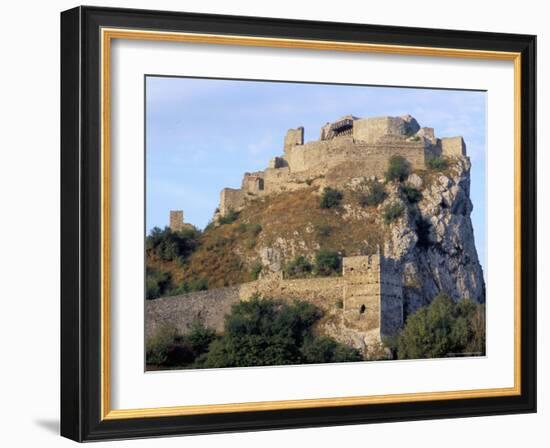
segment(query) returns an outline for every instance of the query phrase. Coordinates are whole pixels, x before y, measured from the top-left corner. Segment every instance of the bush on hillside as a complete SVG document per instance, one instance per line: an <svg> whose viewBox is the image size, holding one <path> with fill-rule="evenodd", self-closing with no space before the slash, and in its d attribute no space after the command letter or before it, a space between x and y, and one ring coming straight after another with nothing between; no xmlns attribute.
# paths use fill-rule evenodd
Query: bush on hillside
<svg viewBox="0 0 550 448"><path fill-rule="evenodd" d="M320 207L326 209L334 208L339 206L344 195L339 191L330 187L325 187L322 194L320 201Z"/></svg>
<svg viewBox="0 0 550 448"><path fill-rule="evenodd" d="M321 276L327 276L336 275L340 274L341 266L341 257L338 252L326 249L320 249L315 256L315 274Z"/></svg>
<svg viewBox="0 0 550 448"><path fill-rule="evenodd" d="M168 227L161 229L155 226L146 238L146 250L151 251L164 261L170 261L178 259L184 260L198 248L200 232L194 228L184 229L180 231L173 231Z"/></svg>
<svg viewBox="0 0 550 448"><path fill-rule="evenodd" d="M410 164L403 156L395 155L389 158L387 171L385 173L385 177L387 181L395 181L393 180L403 181L407 178L411 171L410 168Z"/></svg>
<svg viewBox="0 0 550 448"><path fill-rule="evenodd" d="M359 201L360 205L364 207L372 206L376 206L382 203L386 199L387 195L384 188L383 184L377 181L370 181L368 184L368 192L360 196Z"/></svg>
<svg viewBox="0 0 550 448"><path fill-rule="evenodd" d="M448 160L446 158L439 156L433 156L428 158L427 157L426 163L429 169L433 171L442 171L448 168L449 164Z"/></svg>
<svg viewBox="0 0 550 448"><path fill-rule="evenodd" d="M204 291L208 289L208 283L207 279L203 278L198 278L196 279L186 280L182 282L180 286L174 289L170 290L168 294L172 296L177 295L186 294L192 292L200 291Z"/></svg>
<svg viewBox="0 0 550 448"><path fill-rule="evenodd" d="M219 218L218 223L221 225L231 224L237 220L239 216L239 212L235 211L236 210L231 209L224 215Z"/></svg>
<svg viewBox="0 0 550 448"><path fill-rule="evenodd" d="M389 224L397 219L402 216L404 211L404 207L400 202L395 202L390 204L385 207L382 214L385 224Z"/></svg>
<svg viewBox="0 0 550 448"><path fill-rule="evenodd" d="M283 272L284 272L285 278L302 278L311 275L313 268L312 264L303 256L297 256L286 265Z"/></svg>
<svg viewBox="0 0 550 448"><path fill-rule="evenodd" d="M148 267L146 270L146 299L148 300L155 299L161 297L167 293L171 286L171 276L169 272L159 271L155 269Z"/></svg>

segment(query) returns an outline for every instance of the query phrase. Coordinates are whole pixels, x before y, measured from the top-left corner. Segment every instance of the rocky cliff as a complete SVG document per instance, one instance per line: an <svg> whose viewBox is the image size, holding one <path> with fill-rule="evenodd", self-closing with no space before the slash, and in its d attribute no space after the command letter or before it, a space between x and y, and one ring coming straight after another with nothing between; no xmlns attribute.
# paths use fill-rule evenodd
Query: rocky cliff
<svg viewBox="0 0 550 448"><path fill-rule="evenodd" d="M424 173L424 179L416 173L408 176L407 183L421 192L421 200L393 224L384 244L384 252L387 257L397 260L403 267L404 304L407 314L428 303L440 292L445 292L454 299L467 298L481 303L485 302L485 284L475 245L472 223L470 217L473 207L470 198L470 160L466 157L454 157L447 171L436 173ZM390 186L390 200L403 202L397 185Z"/></svg>

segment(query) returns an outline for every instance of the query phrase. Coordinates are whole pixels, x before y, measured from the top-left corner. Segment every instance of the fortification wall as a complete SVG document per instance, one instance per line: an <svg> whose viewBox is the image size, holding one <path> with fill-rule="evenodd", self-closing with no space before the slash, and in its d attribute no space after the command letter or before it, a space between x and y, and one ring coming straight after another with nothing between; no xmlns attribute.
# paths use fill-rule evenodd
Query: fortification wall
<svg viewBox="0 0 550 448"><path fill-rule="evenodd" d="M258 295L288 302L298 299L314 304L328 315L339 315L343 325L333 336L340 337L339 332L353 332L367 343L379 343L383 335L394 334L403 324L403 305L401 279L398 269L392 262L377 255L344 257L342 276L299 279L283 279L282 272L272 274L255 281L235 286L146 301L146 338L152 337L161 325L171 325L180 333L187 333L194 322L198 321L219 332L223 331L224 317L230 311L232 305ZM343 309L339 309L338 303L343 303Z"/></svg>
<svg viewBox="0 0 550 448"><path fill-rule="evenodd" d="M188 332L194 322L198 321L219 332L223 331L224 318L230 311L232 305L242 300L247 300L256 294L288 302L298 299L306 300L323 310L333 307L338 300L342 300L344 282L342 277L334 277L307 279L293 279L283 280L279 273L259 280L234 286L198 292L146 301L145 316L145 333L146 339L152 337L162 325L168 325L173 327L180 333L184 334Z"/></svg>
<svg viewBox="0 0 550 448"><path fill-rule="evenodd" d="M245 194L242 189L224 188L220 194L220 202L219 211L222 216L226 215L230 210L239 210L244 204Z"/></svg>
<svg viewBox="0 0 550 448"><path fill-rule="evenodd" d="M304 141L304 127L299 127L295 129L290 129L288 130L284 140L284 148L285 152L290 148L296 145L303 145Z"/></svg>
<svg viewBox="0 0 550 448"><path fill-rule="evenodd" d="M384 116L386 117L379 117L359 119L355 120L353 126L353 136L356 141L361 141L370 144L374 144L378 142L380 138L389 135L401 136L404 135L410 135L416 133L420 128L415 119L410 116L396 117Z"/></svg>
<svg viewBox="0 0 550 448"><path fill-rule="evenodd" d="M441 143L442 155L447 156L466 156L466 146L462 137L457 137L442 138Z"/></svg>
<svg viewBox="0 0 550 448"><path fill-rule="evenodd" d="M424 141L409 141L401 139L389 139L385 142L375 144L357 143L350 137L341 137L332 140L309 142L301 146L294 147L288 151L285 157L288 163L290 172L295 173L318 170L322 168L326 170L338 166L345 161L354 163L361 162L363 170L367 172L366 176L375 175L381 177L386 170L389 158L397 154L409 160L413 169L425 169L425 146Z"/></svg>
<svg viewBox="0 0 550 448"><path fill-rule="evenodd" d="M324 310L331 308L337 301L342 300L345 281L342 277L330 277L303 279L283 279L280 272L270 276L248 283L241 285L240 294L241 300L247 300L254 295L259 294L259 295L287 301L298 299L306 300L311 303Z"/></svg>
<svg viewBox="0 0 550 448"><path fill-rule="evenodd" d="M161 326L166 325L173 327L181 334L187 333L195 321L200 321L206 326L219 332L223 331L224 316L230 312L232 305L239 302L240 298L239 291L240 285L191 293L179 296L168 297L145 301L145 339L152 337Z"/></svg>
<svg viewBox="0 0 550 448"><path fill-rule="evenodd" d="M304 143L304 127L288 130L284 140L284 156L271 159L266 170L253 173L245 173L240 190L232 189L224 189L221 194L220 211L222 216L231 209L240 210L248 196L259 196L300 189L321 177L325 177L324 185L339 185L355 177L383 177L390 158L397 155L406 158L414 170L425 169L427 156L466 156L466 148L462 137L456 137L437 139L433 128L421 127L411 115L396 117L389 116L360 119L349 114L336 122L328 123L321 128L321 140Z"/></svg>

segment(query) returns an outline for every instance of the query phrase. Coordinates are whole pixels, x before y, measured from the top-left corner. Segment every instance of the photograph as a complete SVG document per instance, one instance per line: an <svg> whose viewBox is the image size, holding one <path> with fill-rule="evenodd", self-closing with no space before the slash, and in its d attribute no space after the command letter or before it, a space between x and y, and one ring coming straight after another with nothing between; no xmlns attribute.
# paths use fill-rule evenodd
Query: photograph
<svg viewBox="0 0 550 448"><path fill-rule="evenodd" d="M145 319L145 370L205 369L333 363L393 361L486 356L486 141L487 91L473 90L235 79L164 76L152 74L144 78L145 170L144 293Z"/></svg>
<svg viewBox="0 0 550 448"><path fill-rule="evenodd" d="M60 145L60 158L43 156L44 144L31 145L44 163L38 163L23 150L25 170L9 169L19 179L29 169L51 178L59 174L59 214L55 220L43 220L40 207L51 208L51 199L36 201L36 175L25 176L29 200L13 197L32 217L24 220L30 236L38 223L59 225L60 275L46 275L59 281L61 306L55 317L39 312L31 314L50 328L59 319L61 329L49 343L59 348L58 364L48 374L61 376L54 391L60 402L59 433L77 442L153 438L181 444L175 437L265 431L273 445L312 443L308 434L320 434L328 445L366 437L374 443L387 443L387 423L395 424L396 443L426 442L427 424L434 443L449 439L462 446L477 441L517 445L540 436L540 351L538 303L542 296L539 255L544 252L540 187L550 176L538 176L537 51L543 15L501 11L492 25L475 21L468 7L439 14L436 9L387 6L388 16L376 16L376 8L316 6L316 10L294 3L289 11L270 12L224 5L215 11L179 11L162 4L157 10L78 5L61 11L55 44L60 64L58 89L40 88L59 103L60 114L45 113L37 132L18 135L40 140L45 126ZM502 431L502 416L533 413L533 417L507 416L526 430ZM482 417L467 431L456 431L457 418ZM45 382L29 378L30 396L31 402ZM11 344L24 355L35 343ZM28 255L13 236L17 248L7 252ZM280 442L276 435L303 428ZM11 261L24 274L29 263ZM26 327L14 320L13 336ZM20 54L41 56L46 52L28 50ZM495 11L480 5L485 19ZM31 90L41 77L25 84Z"/></svg>

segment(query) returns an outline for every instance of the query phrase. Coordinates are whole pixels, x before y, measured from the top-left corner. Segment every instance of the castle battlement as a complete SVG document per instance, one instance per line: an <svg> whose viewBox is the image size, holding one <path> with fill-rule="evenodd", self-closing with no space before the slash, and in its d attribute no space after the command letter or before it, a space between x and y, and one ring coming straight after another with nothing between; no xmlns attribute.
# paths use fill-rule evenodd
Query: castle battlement
<svg viewBox="0 0 550 448"><path fill-rule="evenodd" d="M283 155L272 158L265 170L252 173L245 173L240 189L224 188L220 195L219 213L221 217L231 210L240 210L244 205L247 198L306 188L316 182L324 185L336 186L357 177L383 177L390 158L396 155L404 157L414 170L426 169L426 159L435 156L458 157L466 156L466 148L463 137L437 138L433 128L421 127L413 116L359 118L352 115L347 115L331 123L326 123L321 129L319 140L304 143L304 127L288 130L284 138Z"/></svg>

